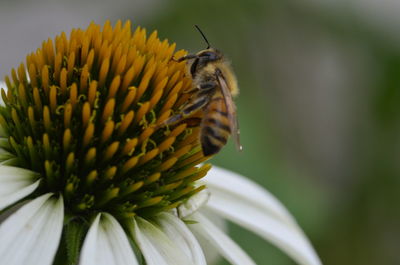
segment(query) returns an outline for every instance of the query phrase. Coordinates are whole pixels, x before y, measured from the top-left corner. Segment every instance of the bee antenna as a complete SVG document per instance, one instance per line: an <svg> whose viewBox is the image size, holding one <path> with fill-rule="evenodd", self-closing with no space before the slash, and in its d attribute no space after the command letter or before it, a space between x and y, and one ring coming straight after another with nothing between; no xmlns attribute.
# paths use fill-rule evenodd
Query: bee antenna
<svg viewBox="0 0 400 265"><path fill-rule="evenodd" d="M210 44L206 37L202 31L199 27L198 25L194 25L195 27L200 33L207 44L208 45L206 49L209 49L211 45Z"/></svg>

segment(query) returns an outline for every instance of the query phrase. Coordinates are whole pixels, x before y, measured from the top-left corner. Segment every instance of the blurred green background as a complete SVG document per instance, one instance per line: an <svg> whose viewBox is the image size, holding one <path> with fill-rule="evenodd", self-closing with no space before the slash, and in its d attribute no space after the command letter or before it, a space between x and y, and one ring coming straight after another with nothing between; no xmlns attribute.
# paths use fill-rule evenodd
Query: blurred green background
<svg viewBox="0 0 400 265"><path fill-rule="evenodd" d="M387 0L378 1L368 0L343 1L339 0L278 0L274 1L258 0L242 1L236 0L170 1L152 0L80 1L24 0L4 1L0 1L0 75L4 76L45 39L75 27L86 27L91 20L103 24L105 20L131 19L134 25L145 26L149 31L157 29L161 37L178 43L178 48L194 52L205 48L205 44L192 25L199 24L213 46L222 50L231 60L239 81L241 93L237 101L244 152L238 153L231 142L213 161L215 164L233 170L258 182L279 198L297 219L317 250L324 264L400 264L398 249L400 245L400 104L400 40L398 30L400 23L400 2ZM286 255L271 245L246 231L231 225L231 234L258 264L294 264Z"/></svg>

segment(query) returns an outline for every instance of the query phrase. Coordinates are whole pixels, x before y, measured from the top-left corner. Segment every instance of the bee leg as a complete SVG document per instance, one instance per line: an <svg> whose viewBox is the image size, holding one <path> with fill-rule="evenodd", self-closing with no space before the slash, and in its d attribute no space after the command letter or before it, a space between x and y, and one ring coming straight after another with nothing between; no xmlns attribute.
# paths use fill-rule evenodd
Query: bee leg
<svg viewBox="0 0 400 265"><path fill-rule="evenodd" d="M164 122L164 125L168 125L173 124L193 114L205 106L209 101L209 97L210 96L206 95L205 96L197 98L191 102L187 103L183 109L182 108L181 112L171 117Z"/></svg>
<svg viewBox="0 0 400 265"><path fill-rule="evenodd" d="M199 91L199 87L195 87L193 88L192 88L188 90L182 92L182 93L187 94L189 94Z"/></svg>
<svg viewBox="0 0 400 265"><path fill-rule="evenodd" d="M199 57L196 55L187 55L182 57L181 57L177 59L176 60L173 56L171 59L173 61L177 62L181 62L186 60L195 59Z"/></svg>
<svg viewBox="0 0 400 265"><path fill-rule="evenodd" d="M182 121L182 122L187 124L187 128L191 128L196 127L200 125L202 120L200 117L194 117L192 118L187 118Z"/></svg>
<svg viewBox="0 0 400 265"><path fill-rule="evenodd" d="M185 116L181 113L179 113L167 119L164 123L166 125L174 124L175 123L183 119L184 117Z"/></svg>
<svg viewBox="0 0 400 265"><path fill-rule="evenodd" d="M210 91L211 90L215 89L217 86L217 84L215 82L211 81L207 82L205 82L201 84L198 88L199 91L200 89L202 93L205 93Z"/></svg>
<svg viewBox="0 0 400 265"><path fill-rule="evenodd" d="M197 92L201 90L201 92L208 92L213 89L217 87L216 83L211 81L210 82L206 82L201 84L200 86L192 88L186 91L183 91L184 94L187 94Z"/></svg>

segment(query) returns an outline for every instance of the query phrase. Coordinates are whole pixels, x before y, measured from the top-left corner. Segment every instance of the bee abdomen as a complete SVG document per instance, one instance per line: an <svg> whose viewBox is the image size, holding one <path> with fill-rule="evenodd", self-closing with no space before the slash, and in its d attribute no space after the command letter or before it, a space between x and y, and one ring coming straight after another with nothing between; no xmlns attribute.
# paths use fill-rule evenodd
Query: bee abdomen
<svg viewBox="0 0 400 265"><path fill-rule="evenodd" d="M206 135L210 138L223 144L225 144L227 140L227 137L225 136L228 136L226 132L221 133L218 131L224 131L223 129L215 127L214 129L208 126L204 128Z"/></svg>
<svg viewBox="0 0 400 265"><path fill-rule="evenodd" d="M226 143L231 131L229 126L220 122L216 119L212 118L208 118L202 122L204 122L201 133L201 142L203 153L206 156L215 154L219 152L220 150Z"/></svg>
<svg viewBox="0 0 400 265"><path fill-rule="evenodd" d="M231 131L230 127L228 126L229 125L223 124L219 121L214 118L209 118L205 121L209 124L220 128L230 133Z"/></svg>
<svg viewBox="0 0 400 265"><path fill-rule="evenodd" d="M224 110L219 108L212 108L210 112L214 114L213 116L218 115L219 113L219 115L224 117L225 118L226 118L228 117L228 113ZM213 98L212 99L210 104L212 105L212 106L216 104L214 103L218 104L218 102L222 101L223 103L224 99L221 97L215 97Z"/></svg>
<svg viewBox="0 0 400 265"><path fill-rule="evenodd" d="M202 149L204 156L214 155L215 154L219 152L223 145L220 145L213 143L209 137L205 136L206 137L203 137L201 142L202 148Z"/></svg>

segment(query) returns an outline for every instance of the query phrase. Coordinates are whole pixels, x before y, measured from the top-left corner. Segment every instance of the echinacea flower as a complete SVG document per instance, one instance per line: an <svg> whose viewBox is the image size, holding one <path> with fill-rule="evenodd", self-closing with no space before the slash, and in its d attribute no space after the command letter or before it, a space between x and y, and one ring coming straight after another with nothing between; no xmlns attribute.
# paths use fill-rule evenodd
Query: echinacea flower
<svg viewBox="0 0 400 265"><path fill-rule="evenodd" d="M191 127L184 120L172 126L159 126L188 100L191 80L186 74L186 64L170 60L173 56L178 58L187 52L181 51L175 52L175 45L158 39L156 31L147 37L145 30L139 27L132 34L130 21L123 24L119 21L113 29L108 21L103 28L93 23L85 30L73 30L69 37L64 33L52 40L45 41L40 49L27 56L26 63L11 71L11 78L6 77L1 94L3 102L0 108L0 243L0 264L98 264L205 265L207 254L197 241L197 237L203 238L217 249L220 254L232 264L255 264L249 256L217 226L210 221L208 214L219 215L243 226L275 244L300 264L318 265L320 261L299 227L282 205L268 193L254 183L230 172L202 163L210 157L204 157L198 142L199 127ZM202 208L210 211L204 214Z"/></svg>

